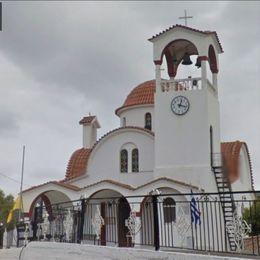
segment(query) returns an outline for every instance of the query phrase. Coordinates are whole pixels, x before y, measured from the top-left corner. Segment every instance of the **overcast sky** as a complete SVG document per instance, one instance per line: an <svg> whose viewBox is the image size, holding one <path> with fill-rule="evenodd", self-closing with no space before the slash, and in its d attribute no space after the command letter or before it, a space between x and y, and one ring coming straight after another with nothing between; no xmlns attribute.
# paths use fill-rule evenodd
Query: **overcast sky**
<svg viewBox="0 0 260 260"><path fill-rule="evenodd" d="M260 86L259 82L260 62L260 2L255 1L209 2L63 2L32 2L3 2L2 13L3 17L2 30L0 36L0 189L15 195L19 192L19 182L21 173L22 145L26 146L24 181L24 188L51 180L59 180L64 178L67 163L74 150L82 147L82 130L78 121L90 112L98 117L102 127L99 131L99 136L120 125L113 111L122 104L127 94L139 83L154 78L154 65L152 59L152 44L146 39L174 24L183 23L178 17L183 15L185 8L194 18L188 21L189 26L203 30L216 30L225 51L220 57L219 92L221 119L221 141L230 141L241 140L247 142L251 156L256 190L260 188Z"/></svg>

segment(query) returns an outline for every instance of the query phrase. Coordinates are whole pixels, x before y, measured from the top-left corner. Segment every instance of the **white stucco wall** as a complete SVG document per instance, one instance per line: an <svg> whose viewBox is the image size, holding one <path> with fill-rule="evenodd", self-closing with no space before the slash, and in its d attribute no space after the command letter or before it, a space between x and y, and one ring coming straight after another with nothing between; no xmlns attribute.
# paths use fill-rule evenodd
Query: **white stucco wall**
<svg viewBox="0 0 260 260"><path fill-rule="evenodd" d="M200 56L208 56L208 49L211 44L214 47L216 54L221 52L219 45L216 41L216 40L215 36L211 35L204 35L200 33L192 31L193 30L188 30L181 28L177 27L173 29L166 32L162 35L152 40L153 44L153 59L154 61L159 60L161 59L161 55L163 50L170 42L181 39L189 41L193 43L196 47ZM218 57L216 57L217 61L218 64Z"/></svg>
<svg viewBox="0 0 260 260"><path fill-rule="evenodd" d="M120 126L123 127L124 118L125 118L126 126L136 126L144 128L145 124L145 114L147 113L151 113L152 117L152 132L154 128L154 110L153 105L140 105L142 106L137 106L129 107L123 110L120 114Z"/></svg>
<svg viewBox="0 0 260 260"><path fill-rule="evenodd" d="M52 184L54 183L48 183L50 184L43 185L37 188L23 192L23 202L24 212L29 212L31 206L34 200L40 195L44 193L46 194L52 204L53 203L68 201L73 200L78 198L77 192L74 191L67 188L62 187L58 185Z"/></svg>
<svg viewBox="0 0 260 260"><path fill-rule="evenodd" d="M91 154L88 162L88 166L86 174L89 177L75 180L72 184L82 187L107 179L118 181L134 186L138 186L147 182L153 179L154 155L154 143L153 136L139 129L121 129L114 132L100 141ZM138 148L139 154L139 172L135 173L131 173L131 167L129 167L129 173L120 173L120 150L126 146L128 150L128 163L131 163L131 147L135 147Z"/></svg>
<svg viewBox="0 0 260 260"><path fill-rule="evenodd" d="M216 191L216 186L214 177L211 171L210 162L209 122L208 119L210 116L208 109L208 90L205 88L200 90L182 91L171 91L167 92L157 91L155 97L155 160L156 176L168 176L175 179L190 183L203 188L208 191ZM184 116L176 116L171 110L171 100L178 95L182 95L188 98L190 102L190 109Z"/></svg>

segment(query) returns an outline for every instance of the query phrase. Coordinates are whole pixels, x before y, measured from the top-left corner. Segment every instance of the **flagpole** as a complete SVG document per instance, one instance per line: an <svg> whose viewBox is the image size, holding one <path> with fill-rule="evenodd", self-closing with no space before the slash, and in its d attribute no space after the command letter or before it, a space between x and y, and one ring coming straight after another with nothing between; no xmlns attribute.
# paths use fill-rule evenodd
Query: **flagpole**
<svg viewBox="0 0 260 260"><path fill-rule="evenodd" d="M18 220L20 222L21 215L22 205L23 204L22 201L22 195L23 183L24 167L25 150L25 145L23 145L23 149L22 162L22 168L21 177L20 192L20 207L19 211Z"/></svg>

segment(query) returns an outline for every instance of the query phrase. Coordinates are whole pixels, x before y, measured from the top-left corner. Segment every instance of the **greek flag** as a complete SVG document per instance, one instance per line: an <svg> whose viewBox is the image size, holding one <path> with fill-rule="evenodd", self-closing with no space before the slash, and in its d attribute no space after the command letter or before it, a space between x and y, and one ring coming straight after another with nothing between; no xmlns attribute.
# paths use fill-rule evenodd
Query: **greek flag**
<svg viewBox="0 0 260 260"><path fill-rule="evenodd" d="M199 224L199 225L201 224L201 220L200 217L201 213L198 208L197 205L197 203L194 196L193 197L193 193L191 190L191 200L190 204L191 210L191 219L192 223L195 223L195 225Z"/></svg>

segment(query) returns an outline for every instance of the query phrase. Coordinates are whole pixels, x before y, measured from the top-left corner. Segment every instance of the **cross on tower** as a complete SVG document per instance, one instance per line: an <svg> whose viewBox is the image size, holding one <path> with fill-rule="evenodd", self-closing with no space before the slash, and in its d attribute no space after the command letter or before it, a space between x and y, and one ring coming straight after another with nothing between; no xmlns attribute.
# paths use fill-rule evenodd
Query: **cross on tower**
<svg viewBox="0 0 260 260"><path fill-rule="evenodd" d="M179 19L185 19L185 26L187 26L187 19L192 18L194 17L192 16L187 16L187 12L188 11L184 10L184 16L183 17L179 17Z"/></svg>

